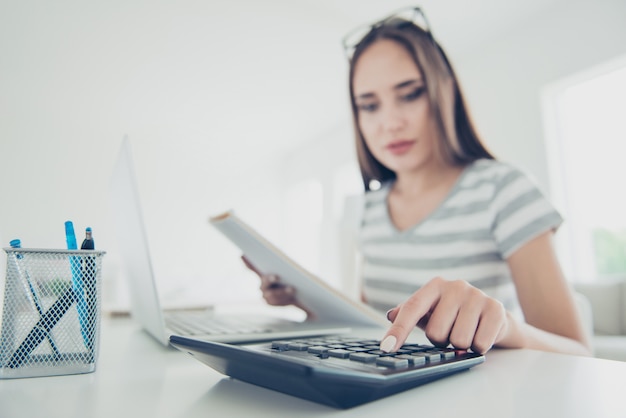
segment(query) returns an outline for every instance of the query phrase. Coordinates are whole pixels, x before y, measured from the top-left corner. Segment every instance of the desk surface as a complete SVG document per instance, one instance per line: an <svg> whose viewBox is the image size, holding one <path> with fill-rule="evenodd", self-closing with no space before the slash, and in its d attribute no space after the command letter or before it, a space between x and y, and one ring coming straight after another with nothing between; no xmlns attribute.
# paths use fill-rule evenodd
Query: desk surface
<svg viewBox="0 0 626 418"><path fill-rule="evenodd" d="M250 416L258 417L295 416L369 417L394 416L411 411L418 412L421 416L512 417L626 417L626 362L620 362L546 353L529 350L493 350L487 354L486 362L468 371L387 398L347 410L338 410L258 387L223 376L185 354L174 349L163 347L144 333L129 319L103 319L100 352L96 372L82 375L6 380L0 380L0 418L34 417L58 418L87 417L169 417Z"/></svg>

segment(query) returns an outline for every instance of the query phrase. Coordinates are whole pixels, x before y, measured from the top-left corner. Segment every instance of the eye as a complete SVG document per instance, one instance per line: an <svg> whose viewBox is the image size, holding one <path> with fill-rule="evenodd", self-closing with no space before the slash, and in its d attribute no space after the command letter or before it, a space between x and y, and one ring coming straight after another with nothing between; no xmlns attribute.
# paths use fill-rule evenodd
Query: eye
<svg viewBox="0 0 626 418"><path fill-rule="evenodd" d="M373 112L377 110L378 108L378 103L374 102L370 102L366 103L361 103L357 104L357 109L361 112Z"/></svg>
<svg viewBox="0 0 626 418"><path fill-rule="evenodd" d="M401 99L408 102L416 100L420 97L425 93L425 87L421 86L414 89L407 94L401 96Z"/></svg>

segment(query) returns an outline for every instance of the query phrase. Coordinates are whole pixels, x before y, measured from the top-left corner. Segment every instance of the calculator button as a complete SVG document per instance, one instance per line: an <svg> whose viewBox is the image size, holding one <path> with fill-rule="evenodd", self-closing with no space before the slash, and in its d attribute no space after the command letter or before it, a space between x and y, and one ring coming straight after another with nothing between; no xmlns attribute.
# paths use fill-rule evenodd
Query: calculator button
<svg viewBox="0 0 626 418"><path fill-rule="evenodd" d="M425 361L432 362L437 362L441 360L441 358L440 354L436 353L424 352L418 352L410 354L415 357L420 357L424 358Z"/></svg>
<svg viewBox="0 0 626 418"><path fill-rule="evenodd" d="M456 352L454 349L450 349L446 348L441 350L441 355L443 359L452 359L456 356Z"/></svg>
<svg viewBox="0 0 626 418"><path fill-rule="evenodd" d="M310 353L315 354L324 354L328 352L329 350L329 348L324 346L311 346L306 350Z"/></svg>
<svg viewBox="0 0 626 418"><path fill-rule="evenodd" d="M376 360L376 364L379 366L383 366L393 368L405 368L409 366L409 364L408 360L404 359L399 359L392 357L380 357Z"/></svg>
<svg viewBox="0 0 626 418"><path fill-rule="evenodd" d="M285 341L273 341L270 348L278 350L283 351L288 349L289 342Z"/></svg>
<svg viewBox="0 0 626 418"><path fill-rule="evenodd" d="M334 357L340 358L344 359L349 357L353 352L348 350L342 349L332 349L328 351L329 356Z"/></svg>
<svg viewBox="0 0 626 418"><path fill-rule="evenodd" d="M307 351L309 345L305 343L294 342L287 344L287 348L288 350L301 351Z"/></svg>
<svg viewBox="0 0 626 418"><path fill-rule="evenodd" d="M349 360L357 361L365 363L374 363L379 357L376 355L371 354L362 352L352 352L349 356Z"/></svg>
<svg viewBox="0 0 626 418"><path fill-rule="evenodd" d="M409 363L411 365L420 365L425 364L425 358L412 356L412 355L403 354L395 357L397 359L406 359Z"/></svg>

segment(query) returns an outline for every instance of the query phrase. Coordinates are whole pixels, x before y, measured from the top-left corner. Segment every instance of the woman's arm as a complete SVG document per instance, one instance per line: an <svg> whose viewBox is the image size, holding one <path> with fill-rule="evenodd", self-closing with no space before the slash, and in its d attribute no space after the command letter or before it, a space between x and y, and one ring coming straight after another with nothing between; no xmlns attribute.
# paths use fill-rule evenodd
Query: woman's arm
<svg viewBox="0 0 626 418"><path fill-rule="evenodd" d="M527 322L522 322L504 309L503 304L462 280L449 281L439 277L433 279L413 294L408 300L388 312L388 319L393 323L383 339L381 349L385 351L395 351L406 339L408 335L416 325L423 329L431 342L444 346L450 344L459 349L471 349L476 352L486 353L492 346L506 348L527 348L581 355L589 355L591 351L583 329L573 297L558 264L551 240L552 232L546 232L520 247L508 260Z"/></svg>
<svg viewBox="0 0 626 418"><path fill-rule="evenodd" d="M495 343L499 347L519 347L584 355L591 355L590 344L584 331L578 310L571 290L560 268L552 242L553 233L548 231L531 240L516 251L509 257L508 262L516 288L519 301L525 317L525 323L512 319L509 314L508 326L501 339Z"/></svg>

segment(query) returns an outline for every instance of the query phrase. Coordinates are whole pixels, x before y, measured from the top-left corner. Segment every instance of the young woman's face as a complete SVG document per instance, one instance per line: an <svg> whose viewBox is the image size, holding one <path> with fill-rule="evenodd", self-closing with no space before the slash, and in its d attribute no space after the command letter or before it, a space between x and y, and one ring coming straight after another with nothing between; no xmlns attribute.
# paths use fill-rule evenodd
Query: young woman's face
<svg viewBox="0 0 626 418"><path fill-rule="evenodd" d="M413 172L433 161L436 156L435 148L438 140L432 119L430 106L426 93L425 85L421 72L405 48L392 40L378 40L363 52L356 64L353 76L353 92L358 115L358 122L361 132L370 151L377 160L398 175Z"/></svg>

